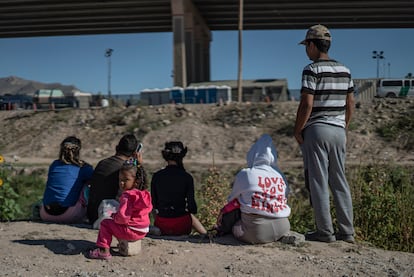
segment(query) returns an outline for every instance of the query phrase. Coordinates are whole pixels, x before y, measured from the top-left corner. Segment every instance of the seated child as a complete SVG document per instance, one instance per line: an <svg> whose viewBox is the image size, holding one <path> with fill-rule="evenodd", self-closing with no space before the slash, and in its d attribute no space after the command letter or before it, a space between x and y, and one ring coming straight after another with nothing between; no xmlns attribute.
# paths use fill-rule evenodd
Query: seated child
<svg viewBox="0 0 414 277"><path fill-rule="evenodd" d="M104 219L101 223L97 240L97 248L89 252L89 258L94 259L111 259L110 248L113 236L119 240L136 241L145 237L149 230L150 220L149 215L152 209L151 196L147 189L148 187L144 169L135 159L131 159L124 162L119 172L119 188L123 191L119 199L120 204L117 212L112 214L110 219Z"/></svg>
<svg viewBox="0 0 414 277"><path fill-rule="evenodd" d="M158 228L161 235L189 235L193 229L202 235L206 235L207 231L195 215L197 212L197 206L194 195L194 181L192 175L185 170L183 160L187 153L187 149L181 141L170 141L165 143L165 147L161 152L163 157L167 163L166 167L154 173L151 184L151 191L152 201L155 213L154 226Z"/></svg>

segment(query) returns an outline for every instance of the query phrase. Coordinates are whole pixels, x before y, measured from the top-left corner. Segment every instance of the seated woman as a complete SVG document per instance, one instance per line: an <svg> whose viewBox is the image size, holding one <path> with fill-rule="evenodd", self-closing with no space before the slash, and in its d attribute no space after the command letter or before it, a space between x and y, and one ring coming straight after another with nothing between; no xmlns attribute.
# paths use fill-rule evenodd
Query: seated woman
<svg viewBox="0 0 414 277"><path fill-rule="evenodd" d="M222 210L217 221L218 231L222 225L228 226L230 222L222 222L224 213L240 208L240 220L234 219L234 216L228 217L236 223L230 229L235 237L242 241L255 244L277 241L289 234L290 228L289 217L291 210L287 203L288 188L286 179L277 166L277 152L270 136L266 134L260 137L252 146L247 154L247 168L242 169L236 176L233 185L231 193L228 197L228 203Z"/></svg>
<svg viewBox="0 0 414 277"><path fill-rule="evenodd" d="M79 223L83 221L86 215L86 209L87 201L85 198L83 189L86 185L86 182L91 178L93 171L93 167L80 159L81 140L73 136L69 136L61 142L60 147L59 159L54 161L49 167L48 176L46 187L43 197L43 205L40 210L40 216L42 220L50 222L61 223Z"/></svg>
<svg viewBox="0 0 414 277"><path fill-rule="evenodd" d="M155 213L155 218L154 225L160 229L162 235L185 235L190 234L193 228L199 233L203 235L207 234L206 230L200 222L195 216L197 212L197 206L194 197L194 184L192 175L187 172L183 165L183 159L187 152L187 148L183 146L183 142L178 141L165 142L165 147L162 151L162 155L168 165L154 174L151 183L151 190L152 202Z"/></svg>

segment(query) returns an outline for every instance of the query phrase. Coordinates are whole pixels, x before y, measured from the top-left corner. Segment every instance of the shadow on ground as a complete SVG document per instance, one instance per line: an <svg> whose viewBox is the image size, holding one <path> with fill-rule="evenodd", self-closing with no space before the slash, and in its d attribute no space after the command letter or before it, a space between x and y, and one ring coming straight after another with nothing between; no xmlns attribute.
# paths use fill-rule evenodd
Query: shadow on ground
<svg viewBox="0 0 414 277"><path fill-rule="evenodd" d="M55 239L25 239L23 240L15 240L12 242L28 245L42 245L51 251L55 254L66 255L77 255L85 252L90 249L91 249L95 246L94 242L83 240L77 240Z"/></svg>

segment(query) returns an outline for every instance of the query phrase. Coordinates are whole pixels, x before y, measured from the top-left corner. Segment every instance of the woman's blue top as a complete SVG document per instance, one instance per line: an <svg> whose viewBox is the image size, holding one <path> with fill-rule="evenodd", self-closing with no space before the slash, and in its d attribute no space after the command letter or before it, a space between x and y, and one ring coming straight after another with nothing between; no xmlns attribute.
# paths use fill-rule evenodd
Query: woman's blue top
<svg viewBox="0 0 414 277"><path fill-rule="evenodd" d="M87 163L82 167L70 164L66 164L59 160L55 160L49 167L48 176L46 187L43 197L43 204L46 205L56 203L63 207L69 207L75 205L79 198L82 189L85 183L91 178L93 171L93 167Z"/></svg>

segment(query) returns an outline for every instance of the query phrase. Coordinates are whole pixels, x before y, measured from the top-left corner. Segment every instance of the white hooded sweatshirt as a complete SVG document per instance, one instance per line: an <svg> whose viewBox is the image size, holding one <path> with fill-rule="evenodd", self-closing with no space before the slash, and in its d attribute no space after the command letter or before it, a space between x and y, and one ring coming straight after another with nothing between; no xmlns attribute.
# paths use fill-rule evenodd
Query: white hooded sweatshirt
<svg viewBox="0 0 414 277"><path fill-rule="evenodd" d="M247 154L247 168L242 169L236 176L233 185L232 191L228 198L228 202L237 198L240 204L240 208L243 213L263 215L269 217L278 218L289 217L291 210L287 203L288 185L284 176L277 167L277 152L275 147L272 142L272 138L268 135L264 133L251 147Z"/></svg>

